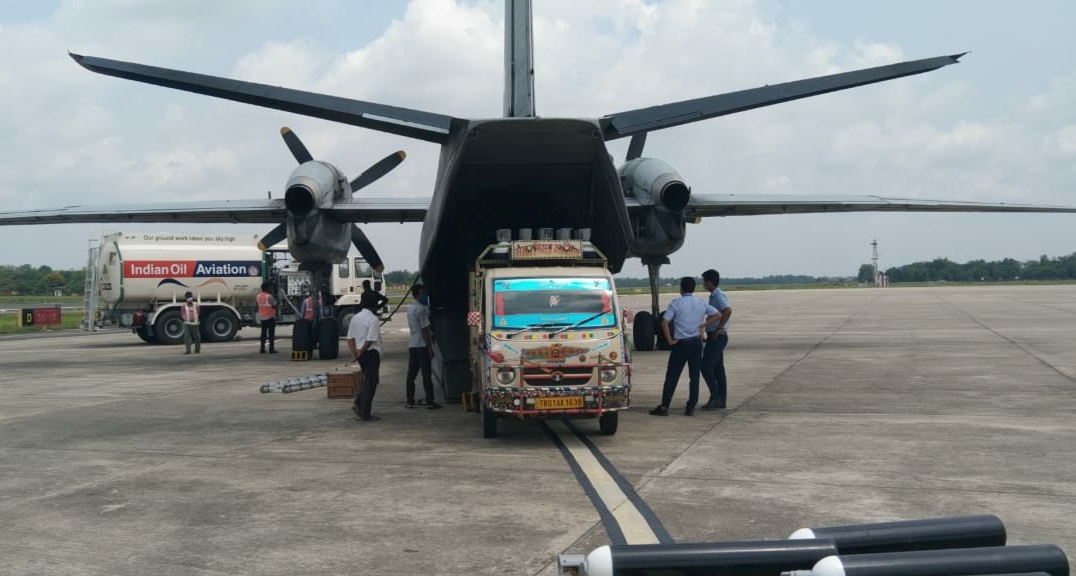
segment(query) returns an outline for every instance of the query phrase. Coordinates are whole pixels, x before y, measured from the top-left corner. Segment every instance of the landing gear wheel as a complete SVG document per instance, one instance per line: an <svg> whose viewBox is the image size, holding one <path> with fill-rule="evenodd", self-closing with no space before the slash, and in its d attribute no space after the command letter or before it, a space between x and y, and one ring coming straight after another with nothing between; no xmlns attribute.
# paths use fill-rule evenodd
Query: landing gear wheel
<svg viewBox="0 0 1076 576"><path fill-rule="evenodd" d="M323 318L318 323L318 346L319 358L322 360L334 360L338 358L339 352L339 338L336 318Z"/></svg>
<svg viewBox="0 0 1076 576"><path fill-rule="evenodd" d="M640 351L652 351L654 348L655 334L655 321L651 313L646 311L639 311L635 316L633 322L633 342L635 350Z"/></svg>
<svg viewBox="0 0 1076 576"><path fill-rule="evenodd" d="M618 418L619 412L609 412L601 415L599 418L599 427L602 434L611 436L615 435L618 427Z"/></svg>
<svg viewBox="0 0 1076 576"><path fill-rule="evenodd" d="M483 405L481 408L481 414L483 430L483 437L487 439L495 438L497 434L497 414L491 409Z"/></svg>
<svg viewBox="0 0 1076 576"><path fill-rule="evenodd" d="M671 347L665 339L663 331L660 328L661 322L660 317L654 319L654 328L656 336L657 350L662 351L667 351L671 349ZM661 315L664 316L664 310Z"/></svg>
<svg viewBox="0 0 1076 576"><path fill-rule="evenodd" d="M238 320L233 313L228 310L217 310L208 315L205 323L201 326L203 338L209 342L226 342L234 339L239 329Z"/></svg>
<svg viewBox="0 0 1076 576"><path fill-rule="evenodd" d="M298 319L293 323L292 348L293 351L302 351L310 353L314 347L314 336L312 322L304 319Z"/></svg>
<svg viewBox="0 0 1076 576"><path fill-rule="evenodd" d="M149 330L147 326L140 326L135 329L135 333L139 336L140 339L149 344L157 344L156 339L149 334Z"/></svg>
<svg viewBox="0 0 1076 576"><path fill-rule="evenodd" d="M154 332L158 341L163 344L170 345L177 345L183 342L185 326L178 310L170 310L158 316L155 324L155 328Z"/></svg>

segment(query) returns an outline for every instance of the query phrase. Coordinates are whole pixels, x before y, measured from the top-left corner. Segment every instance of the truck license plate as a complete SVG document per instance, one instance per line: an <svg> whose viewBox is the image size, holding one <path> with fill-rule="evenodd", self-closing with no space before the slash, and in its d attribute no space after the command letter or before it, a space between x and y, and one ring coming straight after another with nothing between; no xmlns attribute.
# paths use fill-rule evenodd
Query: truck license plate
<svg viewBox="0 0 1076 576"><path fill-rule="evenodd" d="M575 397L540 398L536 399L535 406L537 410L564 409L576 409L583 408L584 402L580 395Z"/></svg>

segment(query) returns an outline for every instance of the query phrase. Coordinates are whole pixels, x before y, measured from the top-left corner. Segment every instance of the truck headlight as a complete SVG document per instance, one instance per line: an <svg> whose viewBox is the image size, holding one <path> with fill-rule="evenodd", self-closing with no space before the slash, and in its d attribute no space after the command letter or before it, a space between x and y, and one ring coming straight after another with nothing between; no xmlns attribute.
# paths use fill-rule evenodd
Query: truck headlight
<svg viewBox="0 0 1076 576"><path fill-rule="evenodd" d="M507 385L511 383L515 380L516 374L514 369L510 368L500 368L497 373L497 381L501 384Z"/></svg>
<svg viewBox="0 0 1076 576"><path fill-rule="evenodd" d="M615 366L603 366L600 372L600 379L604 382L608 383L616 379L617 375L617 370Z"/></svg>

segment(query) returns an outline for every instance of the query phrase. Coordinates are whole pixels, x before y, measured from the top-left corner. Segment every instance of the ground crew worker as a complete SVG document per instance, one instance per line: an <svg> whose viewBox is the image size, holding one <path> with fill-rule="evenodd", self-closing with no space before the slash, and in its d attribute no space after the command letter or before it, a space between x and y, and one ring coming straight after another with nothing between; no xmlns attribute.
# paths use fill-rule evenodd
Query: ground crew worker
<svg viewBox="0 0 1076 576"><path fill-rule="evenodd" d="M270 286L267 282L261 285L261 290L256 299L258 307L258 317L261 328L260 341L260 353L266 353L266 343L268 340L269 348L268 353L276 353L275 343L276 308L277 302L270 292Z"/></svg>
<svg viewBox="0 0 1076 576"><path fill-rule="evenodd" d="M696 283L693 277L682 277L681 282L681 297L672 301L663 316L661 325L664 336L671 347L666 372L661 404L649 412L651 415L666 416L685 363L689 370L689 397L684 414L692 417L698 400L700 370L702 351L701 334L706 324L711 323L720 316L716 308L704 301L693 296ZM670 323L673 329L670 334Z"/></svg>
<svg viewBox="0 0 1076 576"><path fill-rule="evenodd" d="M710 292L709 303L721 313L720 317L716 324L707 324L705 331L706 335L702 361L702 376L710 392L710 400L700 409L706 411L726 408L728 390L726 373L723 361L723 352L728 342L727 330L732 311L729 299L719 287L720 275L715 269L709 269L702 274L705 289Z"/></svg>
<svg viewBox="0 0 1076 576"><path fill-rule="evenodd" d="M314 308L312 295L307 295L304 299L301 304L301 309L300 309L302 318L309 321L314 321Z"/></svg>
<svg viewBox="0 0 1076 576"><path fill-rule="evenodd" d="M373 314L377 315L379 310L389 303L389 299L380 292L373 290L370 280L364 280L362 285L363 287L363 292L360 299L366 298L367 294L371 294L377 297L377 303L373 310Z"/></svg>
<svg viewBox="0 0 1076 576"><path fill-rule="evenodd" d="M380 322L372 310L377 304L376 295L364 294L361 298L361 310L351 318L347 335L347 340L353 361L358 363L363 372L364 382L351 408L360 421L375 421L381 419L371 413L372 403L379 381L379 372L381 356L381 345Z"/></svg>
<svg viewBox="0 0 1076 576"><path fill-rule="evenodd" d="M414 300L407 312L407 319L410 336L408 347L409 356L406 380L406 408L415 408L415 381L416 377L421 369L426 409L438 409L443 406L435 402L434 391L431 376L431 360L434 355L430 330L429 309L423 302L424 288L423 284L416 284L412 289L412 296Z"/></svg>
<svg viewBox="0 0 1076 576"><path fill-rule="evenodd" d="M184 336L185 354L191 354L191 345L193 340L195 348L194 350L195 354L200 354L201 339L200 328L200 305L195 301L192 293L188 291L185 295L185 302L181 311L181 316L184 323Z"/></svg>

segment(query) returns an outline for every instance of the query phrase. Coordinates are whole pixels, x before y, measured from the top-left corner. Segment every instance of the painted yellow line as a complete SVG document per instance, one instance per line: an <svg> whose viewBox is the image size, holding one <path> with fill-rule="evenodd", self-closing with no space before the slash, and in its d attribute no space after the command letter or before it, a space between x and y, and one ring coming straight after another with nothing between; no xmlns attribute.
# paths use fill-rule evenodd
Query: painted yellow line
<svg viewBox="0 0 1076 576"><path fill-rule="evenodd" d="M549 422L549 426L569 451L593 486L598 495L608 508L621 529L627 544L656 544L660 541L645 518L585 445L561 422Z"/></svg>

